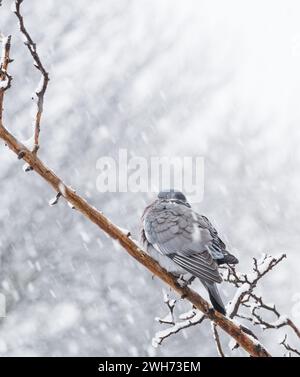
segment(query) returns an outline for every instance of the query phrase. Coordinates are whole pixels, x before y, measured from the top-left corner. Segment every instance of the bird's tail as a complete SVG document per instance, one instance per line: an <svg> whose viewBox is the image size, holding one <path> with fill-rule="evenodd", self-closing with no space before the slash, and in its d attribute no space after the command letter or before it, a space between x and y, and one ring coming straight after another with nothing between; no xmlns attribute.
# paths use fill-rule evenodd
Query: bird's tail
<svg viewBox="0 0 300 377"><path fill-rule="evenodd" d="M226 315L226 310L218 290L216 283L210 284L201 280L205 287L207 288L209 295L210 300L215 310L219 312L224 315Z"/></svg>

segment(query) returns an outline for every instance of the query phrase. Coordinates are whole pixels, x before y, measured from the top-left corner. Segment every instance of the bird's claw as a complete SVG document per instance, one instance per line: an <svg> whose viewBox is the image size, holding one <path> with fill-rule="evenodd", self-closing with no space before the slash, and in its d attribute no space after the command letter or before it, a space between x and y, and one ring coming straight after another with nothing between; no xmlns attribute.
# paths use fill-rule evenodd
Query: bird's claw
<svg viewBox="0 0 300 377"><path fill-rule="evenodd" d="M180 275L177 280L177 282L180 286L182 288L186 287L187 283L186 280L183 279L183 275Z"/></svg>

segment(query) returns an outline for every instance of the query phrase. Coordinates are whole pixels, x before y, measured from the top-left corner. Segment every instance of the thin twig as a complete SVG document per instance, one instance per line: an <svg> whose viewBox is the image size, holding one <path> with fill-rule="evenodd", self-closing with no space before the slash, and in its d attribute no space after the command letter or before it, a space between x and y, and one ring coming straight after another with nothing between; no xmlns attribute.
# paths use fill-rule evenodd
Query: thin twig
<svg viewBox="0 0 300 377"><path fill-rule="evenodd" d="M288 326L294 331L298 338L300 338L300 332L296 325L293 322L293 321L286 316L282 316L278 311L275 305L270 305L265 303L262 298L258 296L251 292L249 297L253 298L256 304L252 306L251 312L255 320L252 319L253 324L262 326L264 330L271 329L277 329L286 326ZM258 312L261 308L274 314L277 319L276 321L272 322L264 320Z"/></svg>
<svg viewBox="0 0 300 377"><path fill-rule="evenodd" d="M196 310L193 310L189 316L182 320L174 323L172 326L164 330L160 331L156 333L152 340L152 345L155 347L161 345L164 340L168 338L172 335L176 334L185 329L201 324L207 316Z"/></svg>
<svg viewBox="0 0 300 377"><path fill-rule="evenodd" d="M212 322L212 329L213 335L216 345L217 350L220 357L225 357L224 351L223 351L219 335L217 330L217 326L216 324Z"/></svg>
<svg viewBox="0 0 300 377"><path fill-rule="evenodd" d="M168 324L175 325L174 313L174 309L176 304L176 300L169 297L169 296L165 291L164 294L164 302L166 305L169 311L169 312L164 318L156 317L156 319L159 323L164 324Z"/></svg>
<svg viewBox="0 0 300 377"><path fill-rule="evenodd" d="M11 36L6 37L2 35L1 36L0 41L3 47L2 48L1 58L0 63L0 127L3 127L2 120L3 114L3 110L4 92L11 87L12 76L7 73L9 63L13 61L10 58Z"/></svg>
<svg viewBox="0 0 300 377"><path fill-rule="evenodd" d="M267 255L265 255L262 261L261 261L259 265L258 262L256 258L252 258L254 259L254 271L256 272L257 276L257 278L253 280L252 284L255 286L258 281L265 275L270 271L279 263L284 259L286 258L286 254L282 254L279 258L273 258ZM260 268L269 257L269 259L267 267L262 270Z"/></svg>
<svg viewBox="0 0 300 377"><path fill-rule="evenodd" d="M41 61L41 60L37 51L36 44L32 39L30 35L25 26L23 17L21 13L21 5L23 2L23 0L15 0L15 6L13 10L17 17L19 21L20 32L23 34L25 40L24 44L28 49L34 61L34 65L40 72L42 76L35 93L37 97L37 109L34 122L35 125L34 130L34 145L32 151L35 155L37 152L40 147L39 140L41 125L41 120L43 109L44 98L47 88L49 80L49 75Z"/></svg>
<svg viewBox="0 0 300 377"><path fill-rule="evenodd" d="M295 348L291 347L286 341L287 341L287 336L286 334L282 342L280 342L280 345L283 345L286 350L290 352L292 352L298 355L299 357L300 355L300 351L299 351Z"/></svg>

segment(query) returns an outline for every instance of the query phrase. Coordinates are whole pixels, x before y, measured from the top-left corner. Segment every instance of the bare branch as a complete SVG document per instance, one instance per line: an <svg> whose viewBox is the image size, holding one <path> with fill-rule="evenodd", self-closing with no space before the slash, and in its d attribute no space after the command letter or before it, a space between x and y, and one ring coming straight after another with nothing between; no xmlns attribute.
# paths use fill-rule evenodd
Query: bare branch
<svg viewBox="0 0 300 377"><path fill-rule="evenodd" d="M252 321L254 325L260 325L264 330L271 329L277 329L285 326L289 326L300 339L300 332L296 325L286 316L279 313L275 305L266 304L261 297L258 296L253 293L250 293L250 297L254 299L255 305L251 305L251 312L253 316ZM277 319L273 322L271 322L264 320L259 312L262 309L272 313Z"/></svg>
<svg viewBox="0 0 300 377"><path fill-rule="evenodd" d="M220 340L220 338L217 330L217 326L216 324L212 322L211 324L212 328L213 335L216 345L217 350L220 357L225 357Z"/></svg>
<svg viewBox="0 0 300 377"><path fill-rule="evenodd" d="M275 258L266 254L261 261L258 262L256 258L253 258L254 262L254 271L257 275L256 279L253 280L252 284L255 286L258 281L263 277L270 271L279 263L284 259L286 258L286 254L282 254L279 258Z"/></svg>
<svg viewBox="0 0 300 377"><path fill-rule="evenodd" d="M299 357L300 355L300 351L295 348L291 347L287 342L287 336L286 334L282 342L280 342L280 345L283 345L286 350L290 352L292 352L298 355Z"/></svg>
<svg viewBox="0 0 300 377"><path fill-rule="evenodd" d="M32 39L30 35L25 26L23 17L21 13L21 5L24 0L15 0L15 5L13 11L16 15L19 21L20 31L24 37L25 41L24 44L28 49L32 57L34 62L34 66L39 70L42 76L38 85L35 91L37 98L37 109L34 122L35 126L34 131L34 143L32 151L35 155L40 147L39 140L41 121L43 110L44 97L46 92L49 80L49 75L42 63L36 48L36 43Z"/></svg>

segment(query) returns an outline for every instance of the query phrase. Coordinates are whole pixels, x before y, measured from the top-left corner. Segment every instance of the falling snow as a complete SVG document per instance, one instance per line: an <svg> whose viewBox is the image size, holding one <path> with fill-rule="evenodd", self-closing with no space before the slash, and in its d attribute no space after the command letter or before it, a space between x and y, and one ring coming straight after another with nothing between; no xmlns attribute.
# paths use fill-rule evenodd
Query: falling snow
<svg viewBox="0 0 300 377"><path fill-rule="evenodd" d="M205 164L204 201L194 205L195 210L206 215L216 224L222 238L240 261L240 268L247 271L252 264L252 257L260 257L262 253L288 253L285 265L269 276L260 288L268 301L276 303L286 313L296 313L294 319L299 325L299 302L291 299L299 290L299 217L300 109L299 105L300 55L295 39L299 33L299 3L293 0L283 13L281 3L272 1L259 2L179 0L133 0L125 3L120 0L91 0L86 8L80 1L66 0L58 4L50 0L26 2L26 20L36 39L51 80L45 98L42 121L40 158L81 194L88 193L88 200L135 239L139 238L139 219L145 207L153 198L153 193L97 192L97 160L102 156L117 158L119 148L128 148L128 156L202 156ZM151 336L162 328L154 319L163 312L164 304L161 295L162 284L125 252L118 242L113 242L75 210L71 211L62 197L56 206L50 208L53 191L33 172L22 174L22 164L1 142L0 165L0 293L5 294L7 311L5 318L0 318L0 355L13 356L100 356L212 356L216 353L208 322L169 338L161 347L152 348ZM29 105L39 77L18 34L13 36L13 81L5 99L5 123L9 129L23 140L33 133ZM16 19L7 2L2 2L0 26L6 34L16 32ZM219 288L231 311L235 291L224 282ZM275 351L268 342L268 334L256 328L257 333L270 352ZM187 313L189 309L183 301L178 304ZM158 333L153 343L156 347L162 333ZM207 296L196 281L195 289ZM229 338L221 334L223 344L228 344ZM241 357L242 353L238 348L234 354ZM31 137L26 145L33 146Z"/></svg>

